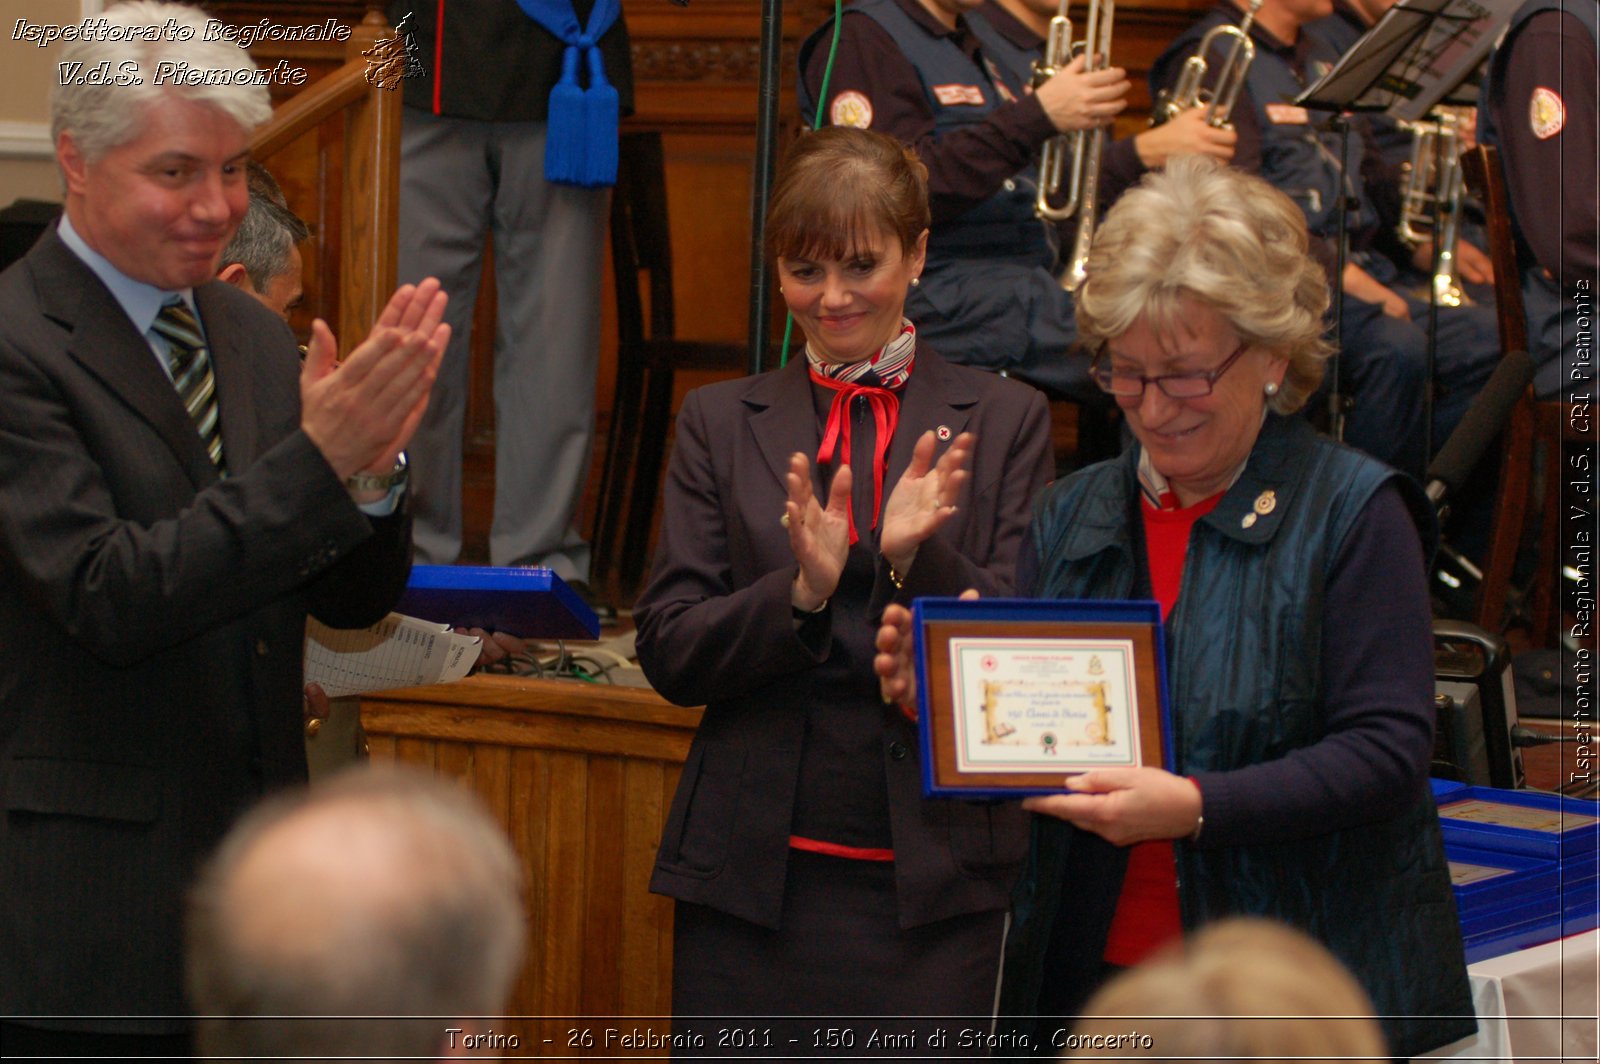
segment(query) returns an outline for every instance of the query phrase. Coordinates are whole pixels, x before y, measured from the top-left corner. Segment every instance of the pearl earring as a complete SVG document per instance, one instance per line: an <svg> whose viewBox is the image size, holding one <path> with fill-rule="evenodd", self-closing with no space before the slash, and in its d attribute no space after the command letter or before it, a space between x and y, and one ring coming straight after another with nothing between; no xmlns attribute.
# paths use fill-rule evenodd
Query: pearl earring
<svg viewBox="0 0 1600 1064"><path fill-rule="evenodd" d="M920 277L916 276L911 279L910 284L912 287L916 287L920 286Z"/></svg>
<svg viewBox="0 0 1600 1064"><path fill-rule="evenodd" d="M1264 385L1264 393L1269 398L1275 396L1279 391L1279 384L1272 381L1267 381Z"/></svg>

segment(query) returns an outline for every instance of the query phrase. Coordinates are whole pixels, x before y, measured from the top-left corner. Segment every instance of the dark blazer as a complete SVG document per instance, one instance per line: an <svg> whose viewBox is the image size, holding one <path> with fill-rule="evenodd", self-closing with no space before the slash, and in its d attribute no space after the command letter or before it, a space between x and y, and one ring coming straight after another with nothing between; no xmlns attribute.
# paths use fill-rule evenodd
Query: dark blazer
<svg viewBox="0 0 1600 1064"><path fill-rule="evenodd" d="M781 521L786 494L783 478L792 452L818 453L820 425L803 356L778 371L698 389L684 403L668 475L660 541L652 578L636 607L639 659L653 685L674 703L707 705L665 827L651 889L771 927L778 926L808 706L821 699L849 701L880 721L901 925L910 928L954 915L1005 908L1026 844L1026 820L1017 805L922 800L915 728L895 708L882 705L871 666L874 629L886 603L977 588L986 596L1009 593L1032 498L1050 476L1052 453L1048 408L1041 394L1016 382L951 364L923 346L902 398L899 425L888 455L885 498L906 467L916 439L929 428L978 434L970 482L953 519L921 548L902 589L896 590L867 532L851 554L866 576L851 583L849 569L823 618L795 627L789 597L797 566Z"/></svg>
<svg viewBox="0 0 1600 1064"><path fill-rule="evenodd" d="M196 866L243 808L272 787L305 778L300 693L306 613L339 627L373 623L395 603L409 570L409 516L364 517L299 425L298 366L293 338L281 321L250 297L218 282L195 289L214 364L228 477L219 479L171 382L107 289L52 231L0 279L0 810L0 1015L168 1017L104 1022L62 1020L56 1026L148 1033L182 1030L181 915L184 891Z"/></svg>

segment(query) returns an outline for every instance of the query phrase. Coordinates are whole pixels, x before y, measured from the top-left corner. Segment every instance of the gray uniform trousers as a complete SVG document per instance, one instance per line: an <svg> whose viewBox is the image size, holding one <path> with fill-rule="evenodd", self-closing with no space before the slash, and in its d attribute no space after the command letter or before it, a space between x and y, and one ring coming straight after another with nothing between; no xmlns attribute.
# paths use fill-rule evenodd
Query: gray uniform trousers
<svg viewBox="0 0 1600 1064"><path fill-rule="evenodd" d="M454 333L424 418L410 446L416 562L447 565L458 560L462 541L462 455L472 321L487 237L492 233L498 312L494 375L496 488L489 547L491 565L547 564L566 580L588 579L589 547L573 525L587 476L592 446L600 319L600 289L609 192L547 184L544 177L545 122L492 122L437 116L405 107L402 146L398 271L401 284L436 275L450 296L447 319Z"/></svg>

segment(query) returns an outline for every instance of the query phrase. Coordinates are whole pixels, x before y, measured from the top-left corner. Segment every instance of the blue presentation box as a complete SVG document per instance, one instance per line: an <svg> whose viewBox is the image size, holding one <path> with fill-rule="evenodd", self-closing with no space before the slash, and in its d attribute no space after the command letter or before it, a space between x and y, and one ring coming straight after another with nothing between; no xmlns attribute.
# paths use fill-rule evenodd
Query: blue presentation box
<svg viewBox="0 0 1600 1064"><path fill-rule="evenodd" d="M1470 914L1523 903L1532 898L1545 896L1553 900L1562 887L1559 865L1555 861L1514 854L1446 845L1446 855L1452 865L1453 889L1463 920ZM1462 882L1458 877L1464 874L1474 875L1470 882Z"/></svg>
<svg viewBox="0 0 1600 1064"><path fill-rule="evenodd" d="M578 594L548 567L494 567L417 565L412 568L408 586L396 608L398 612L449 626L501 631L520 638L597 640L601 628L597 616Z"/></svg>
<svg viewBox="0 0 1600 1064"><path fill-rule="evenodd" d="M1439 814L1445 844L1559 861L1569 874L1585 875L1600 862L1600 803L1545 793L1470 786L1439 797Z"/></svg>
<svg viewBox="0 0 1600 1064"><path fill-rule="evenodd" d="M1491 929L1463 935L1466 960L1470 963L1528 948L1593 929L1600 924L1592 894L1578 901L1564 901L1559 913L1547 905L1535 906L1531 917ZM1509 913L1509 918L1518 919L1519 913Z"/></svg>

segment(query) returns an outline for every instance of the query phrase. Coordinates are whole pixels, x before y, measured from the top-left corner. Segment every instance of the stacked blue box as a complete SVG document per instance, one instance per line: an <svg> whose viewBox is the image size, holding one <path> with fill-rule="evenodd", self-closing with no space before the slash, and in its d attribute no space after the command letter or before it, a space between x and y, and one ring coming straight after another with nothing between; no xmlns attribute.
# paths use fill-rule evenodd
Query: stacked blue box
<svg viewBox="0 0 1600 1064"><path fill-rule="evenodd" d="M1588 930L1600 924L1600 804L1551 794L1477 787L1435 789L1460 917L1468 961L1476 961Z"/></svg>
<svg viewBox="0 0 1600 1064"><path fill-rule="evenodd" d="M599 637L599 620L583 598L548 567L414 566L396 611L448 626L502 631L521 638L593 640Z"/></svg>

